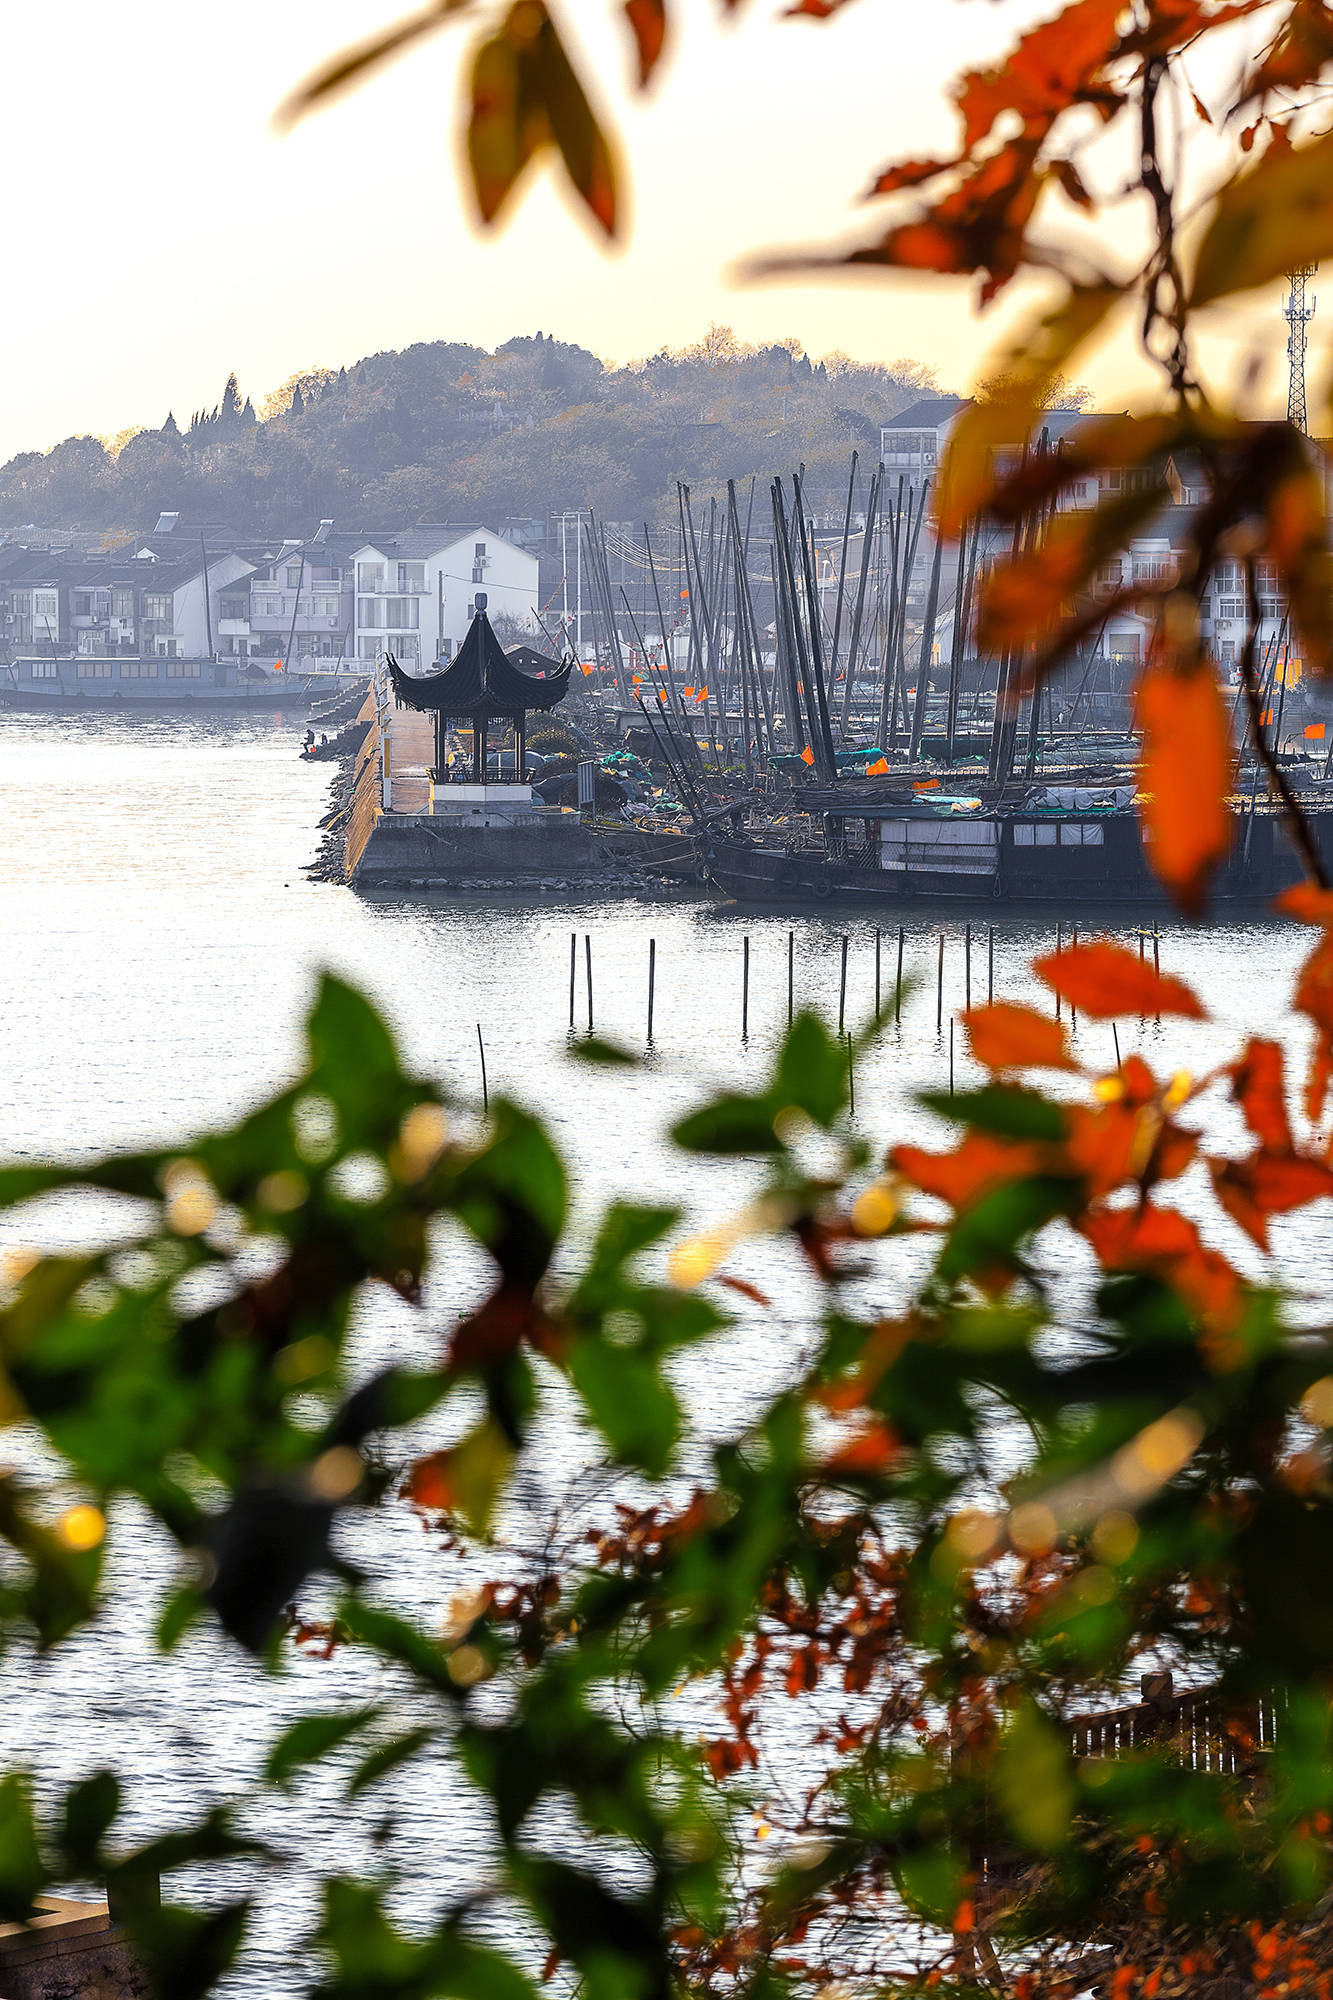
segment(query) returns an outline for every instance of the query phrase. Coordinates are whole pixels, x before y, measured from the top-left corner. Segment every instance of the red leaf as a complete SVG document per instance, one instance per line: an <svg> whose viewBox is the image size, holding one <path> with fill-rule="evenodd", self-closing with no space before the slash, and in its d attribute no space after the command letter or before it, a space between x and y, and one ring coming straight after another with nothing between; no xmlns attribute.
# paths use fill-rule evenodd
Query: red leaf
<svg viewBox="0 0 1333 2000"><path fill-rule="evenodd" d="M1070 1054L1066 1033L1059 1023L1029 1007L1007 1002L998 1002L968 1010L962 1016L976 1059L990 1070L1035 1067L1075 1070L1078 1066Z"/></svg>
<svg viewBox="0 0 1333 2000"><path fill-rule="evenodd" d="M646 85L662 55L666 39L667 21L664 0L624 0L624 14L635 40L639 69L638 81L641 88Z"/></svg>
<svg viewBox="0 0 1333 2000"><path fill-rule="evenodd" d="M1152 869L1186 913L1197 914L1204 902L1210 877L1229 850L1232 832L1228 803L1235 773L1229 714L1211 664L1201 655L1183 656L1160 648L1150 661L1135 690L1134 712L1142 743L1140 782L1146 797L1140 806Z"/></svg>
<svg viewBox="0 0 1333 2000"><path fill-rule="evenodd" d="M1161 975L1131 952L1101 939L1034 960L1034 972L1054 991L1080 1011L1098 1019L1126 1015L1173 1014L1199 1019L1206 1018L1206 1010L1188 987L1172 977Z"/></svg>
<svg viewBox="0 0 1333 2000"><path fill-rule="evenodd" d="M1223 1256L1205 1247L1193 1222L1176 1211L1148 1206L1105 1212L1084 1218L1079 1226L1107 1270L1151 1272L1173 1287L1202 1320L1229 1329L1237 1323L1243 1309L1243 1288L1240 1278Z"/></svg>
<svg viewBox="0 0 1333 2000"><path fill-rule="evenodd" d="M973 1130L952 1153L940 1154L909 1145L895 1147L890 1155L893 1167L916 1186L960 1211L1000 1185L1040 1172L1047 1163L1046 1149L1030 1142L1007 1142Z"/></svg>
<svg viewBox="0 0 1333 2000"><path fill-rule="evenodd" d="M1260 1152L1240 1161L1210 1162L1215 1189L1224 1208L1261 1248L1268 1250L1267 1216L1288 1212L1333 1195L1333 1170L1323 1163L1293 1154L1283 1157Z"/></svg>
<svg viewBox="0 0 1333 2000"><path fill-rule="evenodd" d="M1284 1053L1279 1044L1262 1038L1252 1038L1232 1072L1232 1095L1241 1108L1249 1127L1265 1151L1284 1154L1292 1152L1293 1141L1286 1107Z"/></svg>

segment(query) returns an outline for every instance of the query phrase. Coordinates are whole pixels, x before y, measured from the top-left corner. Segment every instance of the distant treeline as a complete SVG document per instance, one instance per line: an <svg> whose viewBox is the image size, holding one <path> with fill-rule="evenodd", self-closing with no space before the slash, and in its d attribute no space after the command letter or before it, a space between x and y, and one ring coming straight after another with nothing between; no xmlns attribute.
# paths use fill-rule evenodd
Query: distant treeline
<svg viewBox="0 0 1333 2000"><path fill-rule="evenodd" d="M21 452L0 469L0 530L36 527L106 530L143 525L163 508L265 534L294 533L325 516L347 525L546 517L567 507L590 505L603 517L661 522L674 513L677 478L715 489L723 482L805 463L809 487L845 482L849 449L875 456L880 425L934 383L930 372L911 362L867 366L838 354L813 362L796 341L754 349L717 326L695 346L615 368L582 348L538 334L511 339L495 351L440 341L379 353L338 371L315 369L293 378L256 410L231 376L217 407L109 439L71 436L48 452Z"/></svg>

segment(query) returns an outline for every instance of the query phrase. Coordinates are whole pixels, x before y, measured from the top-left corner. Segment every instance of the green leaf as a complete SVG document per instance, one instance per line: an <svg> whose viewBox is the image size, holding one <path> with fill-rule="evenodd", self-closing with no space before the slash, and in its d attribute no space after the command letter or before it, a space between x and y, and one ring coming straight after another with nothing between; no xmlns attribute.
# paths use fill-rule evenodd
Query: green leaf
<svg viewBox="0 0 1333 2000"><path fill-rule="evenodd" d="M1325 135L1290 151L1276 149L1266 154L1251 171L1228 182L1215 207L1197 259L1191 297L1193 308L1286 276L1290 271L1315 265L1333 253L1333 135Z"/></svg>
<svg viewBox="0 0 1333 2000"><path fill-rule="evenodd" d="M572 1059L599 1067L638 1067L641 1063L641 1057L636 1053L617 1044L589 1035L571 1044L569 1052Z"/></svg>
<svg viewBox="0 0 1333 2000"><path fill-rule="evenodd" d="M346 1785L349 1800L358 1796L371 1785L408 1762L422 1750L439 1739L439 1730L429 1726L421 1726L371 1750L356 1767Z"/></svg>
<svg viewBox="0 0 1333 2000"><path fill-rule="evenodd" d="M732 1093L721 1093L706 1105L677 1124L672 1133L673 1142L686 1151L725 1155L741 1155L781 1152L782 1145L773 1128L774 1106L769 1096L753 1097Z"/></svg>
<svg viewBox="0 0 1333 2000"><path fill-rule="evenodd" d="M932 1091L919 1093L917 1102L944 1118L1007 1138L1058 1141L1067 1137L1067 1120L1062 1107L1034 1091L1001 1085L994 1085L972 1091L955 1093Z"/></svg>
<svg viewBox="0 0 1333 2000"><path fill-rule="evenodd" d="M271 1749L264 1768L264 1779L267 1784L286 1787L298 1772L321 1760L333 1750L367 1727L381 1712L376 1706L370 1706L348 1711L303 1717L285 1731Z"/></svg>
<svg viewBox="0 0 1333 2000"><path fill-rule="evenodd" d="M29 1780L24 1772L10 1770L0 1781L0 1921L22 1921L30 1914L33 1900L46 1884L46 1872L38 1847Z"/></svg>
<svg viewBox="0 0 1333 2000"><path fill-rule="evenodd" d="M102 1770L72 1786L66 1795L62 1811L61 1841L64 1854L72 1873L96 1876L99 1872L100 1851L103 1840L119 1811L121 1795L120 1785L113 1771Z"/></svg>

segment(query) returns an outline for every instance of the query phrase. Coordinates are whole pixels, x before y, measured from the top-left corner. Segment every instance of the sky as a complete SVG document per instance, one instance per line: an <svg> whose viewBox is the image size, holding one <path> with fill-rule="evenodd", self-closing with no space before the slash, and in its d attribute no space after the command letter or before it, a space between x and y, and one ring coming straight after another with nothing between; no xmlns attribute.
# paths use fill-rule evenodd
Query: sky
<svg viewBox="0 0 1333 2000"><path fill-rule="evenodd" d="M602 81L599 105L619 132L633 210L624 246L607 254L544 168L527 183L503 230L477 230L457 165L460 94L471 27L460 21L290 133L275 129L274 108L319 60L395 19L407 0L129 0L47 0L6 16L6 107L0 153L10 194L0 458L83 431L106 435L216 403L231 369L256 401L296 371L437 338L487 345L540 329L620 362L695 339L715 320L756 342L796 335L814 356L840 349L866 360L914 359L936 368L943 387L970 387L1004 335L1004 313L977 320L970 287L893 275L745 282L738 269L752 252L872 234L877 213L859 198L874 170L891 159L949 147L955 132L945 90L957 68L996 56L1023 23L1053 10L1054 0L859 0L826 22L779 18L780 0L750 0L727 19L712 0L685 0L676 44L648 95L632 92L630 44L613 0L568 0L557 16ZM1274 358L1285 334L1271 297L1223 314L1209 352L1225 376L1258 346ZM1078 370L1105 406L1121 406L1144 386L1131 359L1111 349ZM1282 390L1275 360L1269 398Z"/></svg>

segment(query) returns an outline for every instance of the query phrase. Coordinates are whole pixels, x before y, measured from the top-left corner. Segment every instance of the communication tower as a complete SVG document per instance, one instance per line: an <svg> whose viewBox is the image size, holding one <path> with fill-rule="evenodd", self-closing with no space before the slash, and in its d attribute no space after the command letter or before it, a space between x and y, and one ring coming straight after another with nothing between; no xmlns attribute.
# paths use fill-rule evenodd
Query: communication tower
<svg viewBox="0 0 1333 2000"><path fill-rule="evenodd" d="M1288 298L1283 312L1289 327L1288 344L1289 374L1288 421L1303 434L1307 432L1305 360L1308 343L1307 329L1315 314L1317 301L1313 295L1307 295L1307 281L1314 276L1315 267L1303 267L1290 273Z"/></svg>

